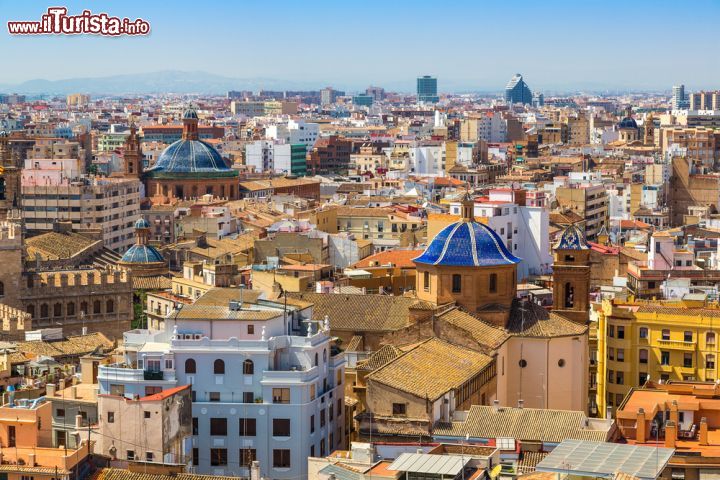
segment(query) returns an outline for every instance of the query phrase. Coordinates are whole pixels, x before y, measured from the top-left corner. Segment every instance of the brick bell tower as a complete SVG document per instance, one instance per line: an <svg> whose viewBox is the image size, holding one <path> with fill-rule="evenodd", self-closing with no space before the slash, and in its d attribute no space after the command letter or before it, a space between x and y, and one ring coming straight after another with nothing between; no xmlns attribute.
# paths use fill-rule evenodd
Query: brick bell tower
<svg viewBox="0 0 720 480"><path fill-rule="evenodd" d="M124 144L123 156L125 165L125 177L141 178L143 169L142 161L144 160L139 137L137 134L135 125L131 124L130 133Z"/></svg>
<svg viewBox="0 0 720 480"><path fill-rule="evenodd" d="M553 310L578 323L587 323L589 319L590 267L590 248L587 244L581 230L573 224L569 226L563 231L559 240L553 248L554 259L553 270Z"/></svg>

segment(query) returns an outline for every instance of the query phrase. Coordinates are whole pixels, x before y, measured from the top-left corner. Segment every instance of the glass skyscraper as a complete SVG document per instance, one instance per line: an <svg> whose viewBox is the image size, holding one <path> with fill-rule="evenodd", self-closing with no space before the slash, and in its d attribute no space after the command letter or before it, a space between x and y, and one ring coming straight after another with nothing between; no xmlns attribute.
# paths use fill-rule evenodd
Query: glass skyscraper
<svg viewBox="0 0 720 480"><path fill-rule="evenodd" d="M507 103L517 103L528 104L532 103L533 97L532 92L524 81L522 75L518 73L513 76L505 88L505 99Z"/></svg>
<svg viewBox="0 0 720 480"><path fill-rule="evenodd" d="M440 100L437 94L437 78L428 76L417 77L417 98L418 102L436 103Z"/></svg>

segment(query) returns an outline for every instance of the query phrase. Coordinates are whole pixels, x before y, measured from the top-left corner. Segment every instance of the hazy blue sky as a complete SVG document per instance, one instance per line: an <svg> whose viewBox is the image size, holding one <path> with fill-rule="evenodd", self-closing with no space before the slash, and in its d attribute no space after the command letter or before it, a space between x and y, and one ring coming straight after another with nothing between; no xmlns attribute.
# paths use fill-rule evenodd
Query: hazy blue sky
<svg viewBox="0 0 720 480"><path fill-rule="evenodd" d="M611 88L666 89L682 81L690 88L720 88L720 66L716 53L720 41L715 26L720 18L720 0L585 0L423 1L387 0L377 1L309 0L161 1L143 0L44 2L33 0L0 0L0 59L0 83L15 83L31 79L56 79L171 70L199 70L237 78L261 77L360 88L372 83L413 90L415 76L429 73L439 77L439 90L500 90L514 72L521 72L532 89ZM131 19L141 17L151 22L152 32L148 37L105 38L90 36L9 36L6 25L7 20L37 20L48 6L65 5L73 15L85 8Z"/></svg>

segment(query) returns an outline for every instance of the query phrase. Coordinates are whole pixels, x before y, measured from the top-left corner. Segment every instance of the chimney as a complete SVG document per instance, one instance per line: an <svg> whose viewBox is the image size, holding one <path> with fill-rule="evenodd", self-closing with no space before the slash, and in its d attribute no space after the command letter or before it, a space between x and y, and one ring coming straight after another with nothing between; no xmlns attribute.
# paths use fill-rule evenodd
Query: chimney
<svg viewBox="0 0 720 480"><path fill-rule="evenodd" d="M699 434L699 445L708 445L708 425L706 417L702 417L700 421Z"/></svg>
<svg viewBox="0 0 720 480"><path fill-rule="evenodd" d="M677 424L671 420L667 420L665 427L665 448L675 448L677 435Z"/></svg>
<svg viewBox="0 0 720 480"><path fill-rule="evenodd" d="M261 480L260 467L259 461L252 461L250 468L250 480Z"/></svg>
<svg viewBox="0 0 720 480"><path fill-rule="evenodd" d="M636 441L639 443L643 443L647 440L646 434L646 430L645 413L643 408L639 408L637 412L636 427Z"/></svg>
<svg viewBox="0 0 720 480"><path fill-rule="evenodd" d="M46 396L48 397L52 397L55 395L56 391L56 385L51 383L48 383L46 386Z"/></svg>
<svg viewBox="0 0 720 480"><path fill-rule="evenodd" d="M76 399L76 387L77 386L74 385L70 386L69 391L68 398L71 399Z"/></svg>
<svg viewBox="0 0 720 480"><path fill-rule="evenodd" d="M31 467L35 467L36 465L36 463L35 458L36 460L36 456L34 453L30 453L29 455L28 453L28 466Z"/></svg>
<svg viewBox="0 0 720 480"><path fill-rule="evenodd" d="M522 399L518 399L518 408L521 409L524 407L524 400Z"/></svg>
<svg viewBox="0 0 720 480"><path fill-rule="evenodd" d="M606 419L612 419L612 406L607 406L606 409Z"/></svg>
<svg viewBox="0 0 720 480"><path fill-rule="evenodd" d="M499 400L495 399L494 401L493 399L493 408L494 412L498 412L499 410Z"/></svg>
<svg viewBox="0 0 720 480"><path fill-rule="evenodd" d="M83 417L80 415L76 415L75 418L75 427L77 431L83 427L82 423L83 421Z"/></svg>

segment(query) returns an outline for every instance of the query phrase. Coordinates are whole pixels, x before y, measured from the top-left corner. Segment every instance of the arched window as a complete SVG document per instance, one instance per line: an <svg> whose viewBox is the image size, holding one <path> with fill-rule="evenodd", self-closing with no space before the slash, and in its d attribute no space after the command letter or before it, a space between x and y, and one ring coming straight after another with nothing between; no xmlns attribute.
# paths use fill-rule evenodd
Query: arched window
<svg viewBox="0 0 720 480"><path fill-rule="evenodd" d="M248 375L252 375L254 372L254 364L252 360L246 359L243 363L243 374Z"/></svg>
<svg viewBox="0 0 720 480"><path fill-rule="evenodd" d="M224 374L225 372L225 365L224 361L220 359L216 359L214 362L214 374Z"/></svg>
<svg viewBox="0 0 720 480"><path fill-rule="evenodd" d="M327 349L324 349L323 352L323 362L327 362Z"/></svg>
<svg viewBox="0 0 720 480"><path fill-rule="evenodd" d="M55 303L53 309L53 316L57 317L62 316L62 304L58 302L59 303Z"/></svg>
<svg viewBox="0 0 720 480"><path fill-rule="evenodd" d="M195 374L196 372L196 363L194 359L190 358L185 360L185 373L188 374Z"/></svg>
<svg viewBox="0 0 720 480"><path fill-rule="evenodd" d="M67 312L67 316L74 316L75 314L75 303L73 302L69 302L66 307Z"/></svg>
<svg viewBox="0 0 720 480"><path fill-rule="evenodd" d="M314 360L314 366L318 366L319 362L319 358L318 353L315 353Z"/></svg>
<svg viewBox="0 0 720 480"><path fill-rule="evenodd" d="M93 313L96 314L100 314L101 312L101 304L100 300L95 300L93 303Z"/></svg>
<svg viewBox="0 0 720 480"><path fill-rule="evenodd" d="M4 296L4 283L2 282L0 282L0 296Z"/></svg>
<svg viewBox="0 0 720 480"><path fill-rule="evenodd" d="M489 276L489 282L488 287L489 293L496 293L497 291L497 274L492 272Z"/></svg>
<svg viewBox="0 0 720 480"><path fill-rule="evenodd" d="M706 344L710 345L714 345L716 343L715 341L716 339L715 332L709 331L710 332L706 332Z"/></svg>
<svg viewBox="0 0 720 480"><path fill-rule="evenodd" d="M114 311L114 303L112 299L110 299L106 301L106 313L113 313Z"/></svg>
<svg viewBox="0 0 720 480"><path fill-rule="evenodd" d="M47 318L49 315L49 308L48 304L45 304L45 303L41 305L40 310L40 317L43 318Z"/></svg>
<svg viewBox="0 0 720 480"><path fill-rule="evenodd" d="M574 287L570 282L566 282L565 287L564 308L574 308Z"/></svg>
<svg viewBox="0 0 720 480"><path fill-rule="evenodd" d="M80 305L80 310L82 314L86 314L89 313L88 304L86 301L82 301Z"/></svg>
<svg viewBox="0 0 720 480"><path fill-rule="evenodd" d="M646 327L640 327L639 332L639 337L642 339L647 339L648 337L648 328Z"/></svg>
<svg viewBox="0 0 720 480"><path fill-rule="evenodd" d="M33 319L35 316L35 306L33 305L28 305L27 308L27 314L28 312Z"/></svg>

